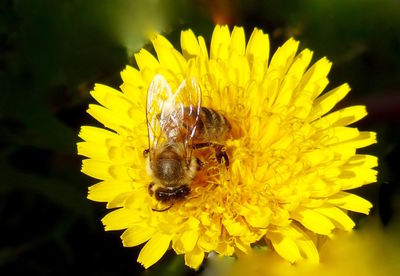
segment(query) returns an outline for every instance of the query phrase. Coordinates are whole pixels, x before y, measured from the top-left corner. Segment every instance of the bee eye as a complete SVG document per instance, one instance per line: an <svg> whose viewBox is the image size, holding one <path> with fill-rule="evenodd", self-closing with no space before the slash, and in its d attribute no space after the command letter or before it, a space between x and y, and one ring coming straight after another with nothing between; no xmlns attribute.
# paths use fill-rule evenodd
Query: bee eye
<svg viewBox="0 0 400 276"><path fill-rule="evenodd" d="M162 190L156 190L155 195L156 199L163 202L167 202L171 197L171 195L169 193Z"/></svg>
<svg viewBox="0 0 400 276"><path fill-rule="evenodd" d="M149 154L150 149L149 151L149 149L145 149L143 152L143 156L146 158Z"/></svg>
<svg viewBox="0 0 400 276"><path fill-rule="evenodd" d="M184 185L177 191L176 196L177 198L184 197L190 193L190 189L186 184Z"/></svg>

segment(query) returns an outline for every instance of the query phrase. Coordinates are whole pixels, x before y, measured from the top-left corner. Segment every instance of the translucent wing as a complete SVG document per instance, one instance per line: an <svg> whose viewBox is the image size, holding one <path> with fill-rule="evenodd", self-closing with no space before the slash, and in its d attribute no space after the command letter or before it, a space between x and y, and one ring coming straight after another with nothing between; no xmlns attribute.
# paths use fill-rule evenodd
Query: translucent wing
<svg viewBox="0 0 400 276"><path fill-rule="evenodd" d="M153 158L154 152L158 145L166 144L166 138L163 132L162 126L160 120L161 116L164 117L166 112L173 109L173 101L172 103L173 94L169 85L165 79L160 75L156 75L150 84L147 95L146 114L148 133L149 148L150 154L150 159Z"/></svg>
<svg viewBox="0 0 400 276"><path fill-rule="evenodd" d="M185 156L187 164L189 165L191 161L191 157L193 148L193 142L199 127L199 119L201 107L201 91L200 86L195 78L191 77L184 80L178 88L174 95L174 98L176 107L175 111L177 115L173 117L178 119L175 124L180 130L177 138L183 143L185 152Z"/></svg>
<svg viewBox="0 0 400 276"><path fill-rule="evenodd" d="M172 92L171 88L165 79L160 75L156 75L151 83L149 87L147 98L147 118L150 158L154 155L154 150L159 146L165 145L167 143L182 143L184 148L184 153L187 164L191 162L192 145L199 123L199 116L201 105L201 92L200 87L195 78L189 78L183 81L175 92Z"/></svg>

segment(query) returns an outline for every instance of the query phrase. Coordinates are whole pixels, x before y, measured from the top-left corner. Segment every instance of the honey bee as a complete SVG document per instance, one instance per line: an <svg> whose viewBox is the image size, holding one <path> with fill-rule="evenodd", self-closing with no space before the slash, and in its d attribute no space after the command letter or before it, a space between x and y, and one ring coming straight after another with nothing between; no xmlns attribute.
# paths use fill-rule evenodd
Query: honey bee
<svg viewBox="0 0 400 276"><path fill-rule="evenodd" d="M190 194L190 184L195 177L197 172L202 167L202 162L193 155L193 150L208 147L214 147L217 161L221 163L224 159L225 166L229 167L229 160L223 144L229 135L231 126L225 116L212 109L200 106L202 97L200 87L195 78L189 78L183 81L174 93L163 76L157 74L150 84L147 95L146 117L147 121L149 147L143 152L146 159L147 172L153 180L148 187L149 192L158 202L171 204L166 209L152 209L156 211L165 211L172 207L175 201L183 199Z"/></svg>

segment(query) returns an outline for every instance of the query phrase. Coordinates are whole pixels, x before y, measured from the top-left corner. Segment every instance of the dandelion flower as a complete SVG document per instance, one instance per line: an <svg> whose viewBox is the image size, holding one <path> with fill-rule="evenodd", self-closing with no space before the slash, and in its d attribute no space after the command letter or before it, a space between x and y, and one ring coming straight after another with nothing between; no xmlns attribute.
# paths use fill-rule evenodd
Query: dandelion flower
<svg viewBox="0 0 400 276"><path fill-rule="evenodd" d="M82 126L79 136L85 141L78 143L78 153L89 158L82 161L82 172L101 181L89 188L88 199L107 203L107 208L114 209L102 219L106 230L124 230L121 237L124 246L131 247L145 243L137 259L146 269L157 262L170 247L178 254L184 254L186 265L197 269L210 251L225 256L250 253L255 242L264 242L290 263L302 260L318 263L319 257L315 242L317 236L330 236L336 231L350 231L355 225L346 212L351 211L367 214L372 206L368 201L347 191L376 181L377 157L356 153L357 149L377 142L375 133L362 131L348 126L367 115L365 106L353 106L331 112L333 108L351 89L345 84L323 93L328 83L327 76L332 64L324 57L310 66L312 52L307 49L297 53L299 43L292 38L279 47L270 60L268 35L255 28L246 44L243 28L235 27L231 34L227 26L216 26L213 33L209 53L203 36L196 37L190 29L181 33L181 53L164 37L158 34L151 38L157 58L143 48L135 56L138 69L129 66L121 73L123 81L121 91L97 83L91 94L99 104L89 104L88 113L103 124L105 128ZM163 213L152 210L159 203L149 194L148 187L152 180L147 171L143 151L149 147L146 120L146 96L149 85L156 75L162 75L174 92L188 76L196 78L202 93L202 105L222 113L232 125L232 135L226 139L225 146L230 161L228 168L218 163L206 149L195 153L206 159L206 164L190 184L190 195Z"/></svg>

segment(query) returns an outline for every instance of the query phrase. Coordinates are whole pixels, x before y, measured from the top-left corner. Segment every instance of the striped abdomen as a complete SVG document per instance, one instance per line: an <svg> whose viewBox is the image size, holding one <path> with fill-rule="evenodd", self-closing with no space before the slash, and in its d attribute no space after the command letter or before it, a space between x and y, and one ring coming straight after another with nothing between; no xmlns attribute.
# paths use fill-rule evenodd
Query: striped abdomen
<svg viewBox="0 0 400 276"><path fill-rule="evenodd" d="M227 119L223 115L212 109L204 107L201 107L199 118L197 138L199 140L215 143L222 142L226 139L231 129L231 125Z"/></svg>

